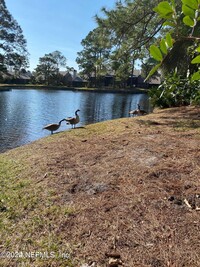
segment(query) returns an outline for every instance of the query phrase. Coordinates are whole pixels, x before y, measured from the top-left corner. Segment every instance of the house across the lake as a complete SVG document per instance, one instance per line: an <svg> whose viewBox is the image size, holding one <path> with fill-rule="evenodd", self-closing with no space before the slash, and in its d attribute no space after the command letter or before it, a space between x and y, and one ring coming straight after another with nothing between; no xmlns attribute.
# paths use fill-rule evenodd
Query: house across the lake
<svg viewBox="0 0 200 267"><path fill-rule="evenodd" d="M61 77L62 75L61 81L62 85L64 85L72 87L84 87L87 83L87 81L83 79L78 75L76 70L75 71L74 69L72 73L68 71L60 71Z"/></svg>
<svg viewBox="0 0 200 267"><path fill-rule="evenodd" d="M16 74L16 72L12 71L8 71L8 72L3 74L2 77L2 81L7 84L29 84L32 78L32 73L29 71L21 70L20 73Z"/></svg>
<svg viewBox="0 0 200 267"><path fill-rule="evenodd" d="M157 86L161 84L161 77L159 76L149 79L149 81L145 83L145 79L146 78L142 77L141 70L139 70L135 69L132 76L131 74L126 81L125 80L126 86L131 87L146 88L150 88L154 86ZM114 74L110 73L109 73L99 78L101 87L110 87L114 85L115 84L116 86L121 84L121 81L116 81L115 76ZM93 84L95 84L96 77L95 79L94 73L91 78L90 76L90 82Z"/></svg>

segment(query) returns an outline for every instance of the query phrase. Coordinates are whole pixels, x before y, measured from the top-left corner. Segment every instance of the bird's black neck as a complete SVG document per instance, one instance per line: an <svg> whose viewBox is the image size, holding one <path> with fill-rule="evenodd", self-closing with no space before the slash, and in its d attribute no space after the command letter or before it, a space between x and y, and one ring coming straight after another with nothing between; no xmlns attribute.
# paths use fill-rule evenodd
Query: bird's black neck
<svg viewBox="0 0 200 267"><path fill-rule="evenodd" d="M63 120L59 121L59 125L61 125L61 122L65 120L66 119L61 119Z"/></svg>

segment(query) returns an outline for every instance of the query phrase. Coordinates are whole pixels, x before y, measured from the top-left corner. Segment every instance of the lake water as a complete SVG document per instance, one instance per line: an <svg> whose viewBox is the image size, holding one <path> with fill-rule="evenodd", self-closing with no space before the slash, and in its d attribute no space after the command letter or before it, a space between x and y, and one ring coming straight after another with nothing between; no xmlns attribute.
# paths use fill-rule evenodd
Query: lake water
<svg viewBox="0 0 200 267"><path fill-rule="evenodd" d="M129 117L129 111L137 108L137 103L140 103L142 109L150 111L148 95L144 94L131 94L109 93L86 92L78 91L50 90L26 90L15 89L10 91L4 91L0 92L0 152L23 145L46 136L51 132L41 129L46 125L50 123L57 123L62 119L70 116L74 116L75 109L80 109L80 122L77 126L81 126L102 121L125 117ZM62 131L71 129L71 126L63 122L58 131Z"/></svg>

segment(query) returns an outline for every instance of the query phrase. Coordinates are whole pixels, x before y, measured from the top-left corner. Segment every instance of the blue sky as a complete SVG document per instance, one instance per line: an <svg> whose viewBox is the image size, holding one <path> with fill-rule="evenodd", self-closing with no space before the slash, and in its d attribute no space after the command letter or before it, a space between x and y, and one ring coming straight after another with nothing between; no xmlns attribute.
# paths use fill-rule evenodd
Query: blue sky
<svg viewBox="0 0 200 267"><path fill-rule="evenodd" d="M82 51L81 40L86 37L90 30L92 30L97 26L94 19L95 14L101 14L100 10L103 6L112 9L115 5L116 0L5 0L7 8L14 18L22 28L25 37L27 41L27 47L30 54L30 68L31 72L37 65L40 57L42 57L46 54L58 50L67 58L67 64L69 67L73 67L78 70L78 67L76 63L77 52Z"/></svg>

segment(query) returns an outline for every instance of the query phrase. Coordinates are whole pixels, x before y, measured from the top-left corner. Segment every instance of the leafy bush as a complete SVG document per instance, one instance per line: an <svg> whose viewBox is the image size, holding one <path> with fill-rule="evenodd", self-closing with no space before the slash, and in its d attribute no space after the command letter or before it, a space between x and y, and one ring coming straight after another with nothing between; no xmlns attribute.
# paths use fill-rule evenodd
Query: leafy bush
<svg viewBox="0 0 200 267"><path fill-rule="evenodd" d="M150 54L158 63L150 72L146 80L155 73L158 69L162 70L162 73L165 77L163 83L156 89L149 91L153 106L168 107L195 104L200 104L200 39L199 35L200 17L200 0L181 0L181 12L177 1L171 0L160 2L153 10L164 20L163 27L169 31L158 43L150 46ZM185 27L189 30L184 31Z"/></svg>
<svg viewBox="0 0 200 267"><path fill-rule="evenodd" d="M200 105L200 82L198 81L191 81L190 79L186 78L182 78L175 73L174 74L174 75L167 76L164 81L158 88L154 88L150 90L149 95L153 106L158 106L162 108L164 108L176 106L180 106L194 104Z"/></svg>

